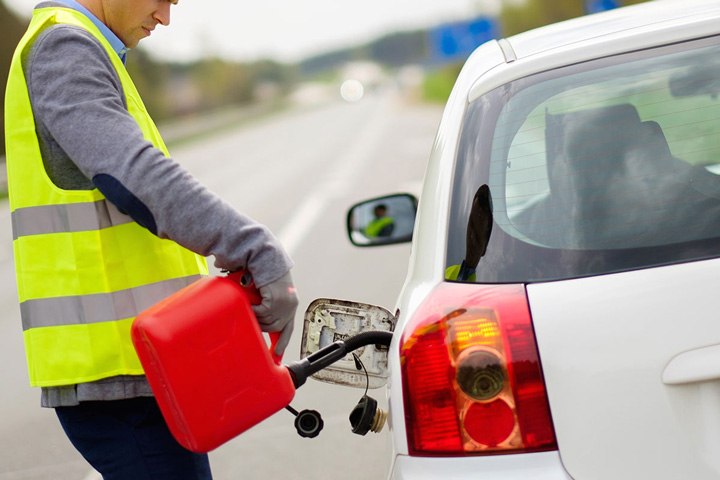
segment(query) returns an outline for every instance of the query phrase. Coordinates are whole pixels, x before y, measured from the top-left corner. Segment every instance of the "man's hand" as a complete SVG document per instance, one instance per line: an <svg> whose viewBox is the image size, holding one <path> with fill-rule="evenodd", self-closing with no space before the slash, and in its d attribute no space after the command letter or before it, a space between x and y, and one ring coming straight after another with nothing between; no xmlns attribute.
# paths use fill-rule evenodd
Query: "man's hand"
<svg viewBox="0 0 720 480"><path fill-rule="evenodd" d="M262 300L261 304L252 307L262 331L267 332L281 332L275 351L275 355L282 355L289 342L294 326L295 313L299 303L295 287L289 272L281 278L267 285L258 288Z"/></svg>

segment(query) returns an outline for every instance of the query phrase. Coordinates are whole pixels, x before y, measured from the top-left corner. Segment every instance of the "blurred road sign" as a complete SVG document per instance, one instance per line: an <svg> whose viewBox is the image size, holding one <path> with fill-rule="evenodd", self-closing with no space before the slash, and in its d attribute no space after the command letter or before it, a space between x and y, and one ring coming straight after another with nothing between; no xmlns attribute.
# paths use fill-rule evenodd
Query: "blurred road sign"
<svg viewBox="0 0 720 480"><path fill-rule="evenodd" d="M487 17L480 17L470 21L445 24L429 31L430 56L433 61L440 62L445 62L465 59L480 45L499 36L499 28L498 23L495 19Z"/></svg>
<svg viewBox="0 0 720 480"><path fill-rule="evenodd" d="M585 0L585 10L587 14L597 13L603 11L610 10L621 6L620 0Z"/></svg>

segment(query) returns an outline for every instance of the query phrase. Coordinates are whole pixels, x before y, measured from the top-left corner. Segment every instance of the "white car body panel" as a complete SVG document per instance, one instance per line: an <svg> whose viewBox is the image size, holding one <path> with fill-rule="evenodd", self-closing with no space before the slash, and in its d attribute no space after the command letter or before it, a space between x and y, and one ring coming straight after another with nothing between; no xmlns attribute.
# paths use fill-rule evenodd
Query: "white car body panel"
<svg viewBox="0 0 720 480"><path fill-rule="evenodd" d="M709 317L720 278L720 259L582 279L529 285L527 289L560 452L469 457L409 457L400 366L400 347L404 327L433 287L444 281L450 196L458 142L468 102L509 81L546 70L601 57L720 33L720 0L661 0L564 22L482 45L466 62L446 107L428 164L418 212L407 279L396 305L400 313L390 354L388 389L393 465L389 478L408 480L437 478L507 480L525 478L556 480L689 479L720 480L720 381L713 372L720 372L720 360L714 367L700 368L715 350L705 348L720 345L720 323Z"/></svg>
<svg viewBox="0 0 720 480"><path fill-rule="evenodd" d="M463 117L467 106L467 92L477 76L464 70L460 75L444 112L425 175L422 197L419 204L412 250L410 258L408 275L396 308L402 313L395 331L399 332L434 286L443 280L444 256L438 253L445 251L452 169ZM405 428L402 386L399 376L391 373L400 371L398 334L389 351L388 397L391 408L389 423L392 437L393 455L407 455L407 433ZM485 44L477 49L471 58L482 65L483 72L504 63L504 55L495 41Z"/></svg>
<svg viewBox="0 0 720 480"><path fill-rule="evenodd" d="M633 478L714 480L720 478L720 378L707 374L703 365L700 371L707 379L668 386L663 381L663 372L675 357L700 348L720 345L720 323L711 312L718 312L717 287L720 283L720 259L573 280L528 285L527 289L558 443L565 467L574 479ZM720 359L716 357L713 362L717 369Z"/></svg>
<svg viewBox="0 0 720 480"><path fill-rule="evenodd" d="M429 480L441 478L456 480L472 480L480 478L487 480L529 479L536 480L573 480L565 472L557 452L544 452L521 455L506 455L490 457L434 458L414 458L402 455L396 458L393 471L393 478L400 480Z"/></svg>
<svg viewBox="0 0 720 480"><path fill-rule="evenodd" d="M716 0L666 0L650 2L577 18L568 21L542 27L518 34L509 39L518 57L522 58L576 44L590 41L604 43L623 36L644 32L653 36L653 32L659 33L653 37L660 43L666 43L665 33L676 29L685 30L687 39L702 36L695 28L687 29L688 24L704 17L708 19L717 16L718 4Z"/></svg>

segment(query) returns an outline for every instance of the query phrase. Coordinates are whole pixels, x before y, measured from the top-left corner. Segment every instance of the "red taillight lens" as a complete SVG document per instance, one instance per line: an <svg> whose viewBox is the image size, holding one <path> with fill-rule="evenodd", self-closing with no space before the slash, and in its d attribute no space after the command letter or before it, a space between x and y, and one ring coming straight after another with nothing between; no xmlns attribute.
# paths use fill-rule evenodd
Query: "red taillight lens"
<svg viewBox="0 0 720 480"><path fill-rule="evenodd" d="M557 448L524 287L520 285L476 285L443 283L434 290L410 322L402 338L401 359L409 449L412 455L452 455L474 453L506 453L510 451L539 451Z"/></svg>
<svg viewBox="0 0 720 480"><path fill-rule="evenodd" d="M466 432L472 440L480 444L490 447L495 447L505 441L512 433L515 427L515 416L511 407L502 398L489 403L471 402L465 415L463 420L463 424Z"/></svg>

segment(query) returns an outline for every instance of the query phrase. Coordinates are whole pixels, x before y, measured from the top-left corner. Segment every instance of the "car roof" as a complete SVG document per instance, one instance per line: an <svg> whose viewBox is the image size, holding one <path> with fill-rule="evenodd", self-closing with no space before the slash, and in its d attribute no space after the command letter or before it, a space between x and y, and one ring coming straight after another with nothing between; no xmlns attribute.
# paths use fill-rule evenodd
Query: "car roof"
<svg viewBox="0 0 720 480"><path fill-rule="evenodd" d="M720 2L716 0L656 0L645 3L585 16L538 28L509 37L506 40L513 50L517 59L569 46L574 43L602 37L622 37L637 29L661 30L671 25L679 25L714 16L720 16Z"/></svg>

